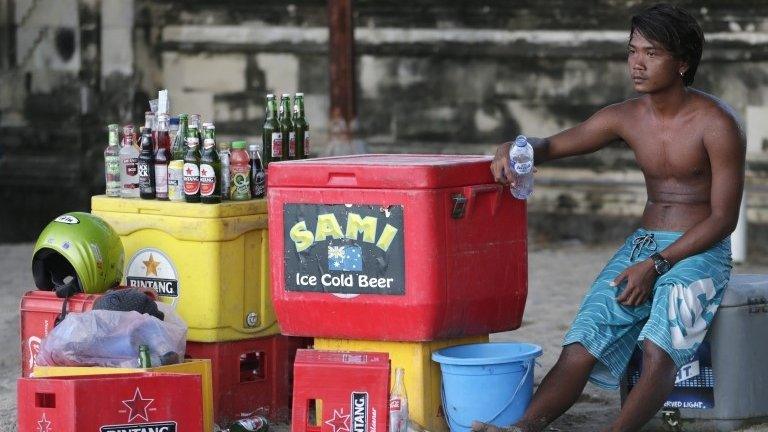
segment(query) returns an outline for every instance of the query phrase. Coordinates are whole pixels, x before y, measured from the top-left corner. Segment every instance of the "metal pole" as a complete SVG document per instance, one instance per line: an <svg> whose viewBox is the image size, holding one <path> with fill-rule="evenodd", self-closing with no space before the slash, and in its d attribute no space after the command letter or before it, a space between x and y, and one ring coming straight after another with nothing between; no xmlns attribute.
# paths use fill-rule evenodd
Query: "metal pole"
<svg viewBox="0 0 768 432"><path fill-rule="evenodd" d="M329 24L330 88L330 137L329 154L344 154L353 153L351 134L351 127L356 117L355 76L354 69L354 29L352 9L352 0L329 0L328 4Z"/></svg>

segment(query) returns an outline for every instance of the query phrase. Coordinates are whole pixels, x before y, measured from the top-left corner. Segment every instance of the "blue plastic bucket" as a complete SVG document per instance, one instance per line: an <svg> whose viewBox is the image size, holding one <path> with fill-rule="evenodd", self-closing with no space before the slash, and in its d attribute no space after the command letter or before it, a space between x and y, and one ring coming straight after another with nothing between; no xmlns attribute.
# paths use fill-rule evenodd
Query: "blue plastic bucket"
<svg viewBox="0 0 768 432"><path fill-rule="evenodd" d="M503 342L461 345L446 348L433 353L432 359L440 364L442 375L442 399L443 409L451 431L469 431L473 421L477 420L499 426L508 426L521 418L530 401L533 391L533 371L536 357L541 356L542 348L536 345L525 343Z"/></svg>

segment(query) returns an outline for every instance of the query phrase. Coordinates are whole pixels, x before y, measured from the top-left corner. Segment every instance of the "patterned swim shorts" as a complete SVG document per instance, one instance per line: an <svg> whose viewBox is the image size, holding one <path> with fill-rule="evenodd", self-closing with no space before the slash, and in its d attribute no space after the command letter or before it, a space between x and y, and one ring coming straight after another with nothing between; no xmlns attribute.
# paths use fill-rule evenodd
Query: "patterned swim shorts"
<svg viewBox="0 0 768 432"><path fill-rule="evenodd" d="M646 303L638 306L624 306L615 300L626 286L626 281L616 287L609 285L625 269L648 258L651 254L662 251L681 236L681 232L653 231L640 228L632 234L599 274L583 301L570 329L564 338L563 346L575 343L581 343L598 361L589 378L591 382L603 388L616 389L636 345L642 347L642 341L647 339L668 353L678 368L686 364L695 353L702 341L721 301L730 276L731 266L730 237L725 238L706 251L684 259L677 263L665 274L657 278L652 295Z"/></svg>

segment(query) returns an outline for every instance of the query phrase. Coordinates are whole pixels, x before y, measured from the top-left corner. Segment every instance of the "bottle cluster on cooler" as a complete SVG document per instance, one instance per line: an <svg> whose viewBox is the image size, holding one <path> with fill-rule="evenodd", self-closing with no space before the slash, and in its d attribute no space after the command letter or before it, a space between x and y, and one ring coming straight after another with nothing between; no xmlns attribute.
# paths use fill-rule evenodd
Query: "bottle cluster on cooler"
<svg viewBox="0 0 768 432"><path fill-rule="evenodd" d="M108 146L104 152L106 189L106 195L112 197L151 199L210 204L228 200L245 200L264 197L266 192L266 170L270 162L306 158L309 152L309 125L305 117L303 93L295 93L292 105L290 94L282 94L279 107L273 93L266 96L266 119L262 129L262 143L248 145L245 141L217 142L215 125L212 121L204 122L199 114L181 114L173 118L166 112L156 112L157 104L152 104L153 110L145 113L144 124L137 132L131 124L122 127L122 140L119 126L113 123L108 126ZM159 104L167 109L167 102Z"/></svg>

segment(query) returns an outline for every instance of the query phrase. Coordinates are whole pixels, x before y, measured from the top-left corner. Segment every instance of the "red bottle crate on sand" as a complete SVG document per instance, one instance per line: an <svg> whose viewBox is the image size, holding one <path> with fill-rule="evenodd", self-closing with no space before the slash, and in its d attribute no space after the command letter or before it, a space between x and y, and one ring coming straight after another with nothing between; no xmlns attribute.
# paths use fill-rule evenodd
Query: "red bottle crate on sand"
<svg viewBox="0 0 768 432"><path fill-rule="evenodd" d="M87 431L112 432L134 431L154 431L175 432L203 430L201 384L201 376L186 374L137 373L127 374L40 378L18 378L18 432Z"/></svg>
<svg viewBox="0 0 768 432"><path fill-rule="evenodd" d="M57 297L53 291L29 291L22 296L20 306L21 354L22 376L27 378L34 368L34 357L39 351L41 341L53 328L57 319L61 315L63 299ZM67 299L67 313L71 312L76 313L91 310L93 304L101 295L79 293Z"/></svg>
<svg viewBox="0 0 768 432"><path fill-rule="evenodd" d="M527 295L526 202L512 198L508 189L493 181L488 156L409 155L359 155L270 163L268 181L268 203L272 298L282 334L331 338L400 341L425 341L472 336L519 328Z"/></svg>
<svg viewBox="0 0 768 432"><path fill-rule="evenodd" d="M312 339L277 335L269 337L248 339L238 341L206 343L187 341L186 356L197 359L212 359L214 422L220 425L225 425L250 413L263 415L274 421L287 421L289 417L293 379L292 368L297 349L309 347L312 343Z"/></svg>
<svg viewBox="0 0 768 432"><path fill-rule="evenodd" d="M341 352L310 350L299 350L294 367L295 384L292 414L292 431L297 432L386 431L388 420L390 367L388 355L384 353L356 352Z"/></svg>

